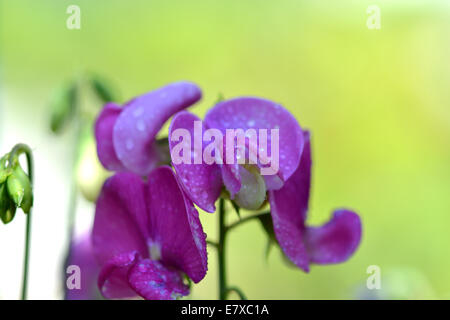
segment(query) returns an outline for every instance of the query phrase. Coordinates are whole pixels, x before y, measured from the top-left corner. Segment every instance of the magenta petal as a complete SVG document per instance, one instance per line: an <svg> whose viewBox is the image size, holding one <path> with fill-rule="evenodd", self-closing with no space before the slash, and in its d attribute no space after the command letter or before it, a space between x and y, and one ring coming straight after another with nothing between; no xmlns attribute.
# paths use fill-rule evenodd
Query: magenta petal
<svg viewBox="0 0 450 320"><path fill-rule="evenodd" d="M288 179L280 190L270 192L269 197L271 208L271 213L273 221L275 234L282 249L289 259L300 268L306 271L309 271L309 257L304 242L305 222L308 206L310 188L311 170L311 157L310 136L309 132L304 132L305 145L299 166L292 176Z"/></svg>
<svg viewBox="0 0 450 320"><path fill-rule="evenodd" d="M198 117L188 112L184 111L174 116L169 129L169 137L173 137L173 132L179 129L186 129L190 134L191 139L189 149L184 149L190 151L190 163L174 163L174 158L177 154L172 156L172 161L185 192L189 195L190 199L202 209L208 212L215 212L215 202L220 195L222 184L220 168L216 163L208 164L203 161L202 156L204 148L207 144L204 145L202 136L194 135L194 120L201 124L202 132L205 132L205 127ZM172 153L174 146L185 143L181 137L178 141L173 141L169 139L170 148ZM199 150L194 150L194 138L198 140ZM195 164L194 154L198 156L201 163Z"/></svg>
<svg viewBox="0 0 450 320"><path fill-rule="evenodd" d="M146 240L148 236L148 216L146 204L144 198L145 193L144 184L138 176L131 173L118 173L106 181L103 187L97 202L93 231L93 241L94 251L100 264L104 264L115 256L119 254L135 251L139 252L145 259L148 255Z"/></svg>
<svg viewBox="0 0 450 320"><path fill-rule="evenodd" d="M236 162L236 164L223 164L221 167L222 178L225 186L228 191L229 191L231 200L232 199L234 199L235 195L238 193L241 188L241 178L239 172L239 166Z"/></svg>
<svg viewBox="0 0 450 320"><path fill-rule="evenodd" d="M148 174L157 164L160 160L156 151L153 145L155 137L163 125L172 115L181 110L190 106L201 98L201 91L195 84L187 82L176 82L138 97L129 102L118 118L114 127L113 136L114 145L117 156L125 166L129 170L143 176Z"/></svg>
<svg viewBox="0 0 450 320"><path fill-rule="evenodd" d="M270 129L279 129L279 171L281 178L285 181L294 173L299 163L303 148L304 143L302 130L295 118L284 108L280 105L266 99L250 97L243 97L229 100L219 103L207 113L205 119L206 125L210 128L216 128L220 130L225 134L227 129L241 129L245 131L248 129L267 129L267 136L269 140L267 144L267 149L269 156L271 148L270 133Z"/></svg>
<svg viewBox="0 0 450 320"><path fill-rule="evenodd" d="M152 245L160 248L162 262L166 265L183 271L196 283L200 281L205 276L207 269L206 236L204 232L198 216L198 213L191 201L187 198L179 185L174 172L169 166L163 166L156 169L149 175L148 182L148 187L149 209L151 220L151 235Z"/></svg>
<svg viewBox="0 0 450 320"><path fill-rule="evenodd" d="M113 140L113 129L117 119L122 111L122 108L113 103L107 103L100 113L96 121L95 126L95 136L97 144L97 151L99 159L103 166L107 169L113 171L120 171L124 170L124 167L118 158L114 149Z"/></svg>
<svg viewBox="0 0 450 320"><path fill-rule="evenodd" d="M319 264L327 264L344 262L356 251L361 239L361 230L362 228L360 219L358 215L351 211L342 209L334 212L332 219L327 223L320 227L308 227L306 230L305 239L307 248L310 255L311 262Z"/></svg>
<svg viewBox="0 0 450 320"><path fill-rule="evenodd" d="M131 286L139 295L148 300L172 300L189 294L189 288L183 283L183 279L181 274L175 270L172 270L164 266L161 262L147 259L138 262L128 271L128 280Z"/></svg>
<svg viewBox="0 0 450 320"><path fill-rule="evenodd" d="M306 272L309 272L309 257L304 242L304 234L305 230L301 213L299 210L298 203L296 204L295 189L290 187L285 184L281 190L273 191L269 191L269 197L272 217L275 235L281 248L288 258L298 267L302 269Z"/></svg>
<svg viewBox="0 0 450 320"><path fill-rule="evenodd" d="M109 299L132 298L137 296L137 294L130 285L128 279L128 275L130 268L134 265L138 258L137 252L130 252L117 255L103 265L98 278L98 286L103 296Z"/></svg>

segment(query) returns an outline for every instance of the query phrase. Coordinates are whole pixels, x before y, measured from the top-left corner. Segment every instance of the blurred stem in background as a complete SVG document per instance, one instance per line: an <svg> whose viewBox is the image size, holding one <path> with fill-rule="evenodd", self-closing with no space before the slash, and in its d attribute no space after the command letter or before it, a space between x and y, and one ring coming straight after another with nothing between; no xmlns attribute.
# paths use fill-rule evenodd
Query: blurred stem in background
<svg viewBox="0 0 450 320"><path fill-rule="evenodd" d="M93 140L93 133L92 129L98 109L99 101L103 104L108 102L117 101L116 96L110 86L108 81L101 77L91 74L81 74L62 86L56 91L51 104L51 110L50 128L55 135L60 135L70 124L73 130L72 143L73 148L72 155L70 178L69 203L67 217L68 241L69 251L74 234L77 206L77 200L80 190L78 186L77 176L77 169L83 157L91 155L86 150L90 144L85 141ZM84 99L89 92L94 92L96 100L94 107L89 108L89 103L84 103ZM86 199L91 201L95 201L97 195L85 195L86 192L82 192ZM90 193L92 188L88 188Z"/></svg>

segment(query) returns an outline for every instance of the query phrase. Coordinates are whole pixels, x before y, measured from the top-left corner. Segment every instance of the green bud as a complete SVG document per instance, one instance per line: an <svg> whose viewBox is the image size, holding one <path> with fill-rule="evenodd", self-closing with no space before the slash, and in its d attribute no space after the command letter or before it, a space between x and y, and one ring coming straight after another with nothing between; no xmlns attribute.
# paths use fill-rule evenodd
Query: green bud
<svg viewBox="0 0 450 320"><path fill-rule="evenodd" d="M14 204L10 199L8 194L7 189L6 183L4 183L0 185L0 218L4 224L6 224L13 220L14 216L15 216L16 208Z"/></svg>
<svg viewBox="0 0 450 320"><path fill-rule="evenodd" d="M7 186L8 192L12 200L17 207L21 207L24 213L29 213L33 202L33 198L31 184L28 176L18 164L17 166L7 180Z"/></svg>
<svg viewBox="0 0 450 320"><path fill-rule="evenodd" d="M69 85L61 88L56 92L51 105L51 119L50 124L51 130L55 133L60 133L66 124L70 121L76 109L77 97L77 89L75 83Z"/></svg>
<svg viewBox="0 0 450 320"><path fill-rule="evenodd" d="M116 101L116 98L113 92L113 90L108 82L101 78L97 76L92 76L90 80L91 82L92 87L97 95L102 101L106 103L109 102Z"/></svg>
<svg viewBox="0 0 450 320"><path fill-rule="evenodd" d="M6 165L9 154L7 154L2 158L0 160L0 184L4 183L10 174L11 174L11 170L8 168L6 168Z"/></svg>

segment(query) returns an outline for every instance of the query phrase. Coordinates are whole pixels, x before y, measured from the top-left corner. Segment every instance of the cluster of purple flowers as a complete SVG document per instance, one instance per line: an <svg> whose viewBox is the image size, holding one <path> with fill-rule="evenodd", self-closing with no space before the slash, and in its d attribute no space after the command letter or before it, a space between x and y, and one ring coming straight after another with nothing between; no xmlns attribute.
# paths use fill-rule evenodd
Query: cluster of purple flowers
<svg viewBox="0 0 450 320"><path fill-rule="evenodd" d="M197 284L206 276L207 267L206 235L203 230L196 206L208 212L215 212L215 203L221 195L227 195L243 208L256 210L268 200L277 241L286 256L298 267L307 272L311 263L320 264L338 263L347 260L358 247L361 236L361 223L358 214L345 209L335 211L330 221L322 226L312 227L306 225L311 179L311 133L301 128L296 119L281 105L265 99L250 97L242 97L220 102L209 110L202 123L205 129L213 128L225 133L227 129L279 129L279 171L273 175L260 175L261 164L243 165L238 162L217 164L196 163L167 165L166 153L155 138L167 119L172 118L169 131L169 148L173 150L175 143L170 137L174 130L182 128L192 132L198 117L184 110L201 99L201 91L196 85L188 82L176 82L136 98L121 107L112 103L106 104L96 121L95 134L99 159L104 167L117 173L105 182L97 202L92 238L92 249L100 268L98 283L101 292L105 298L130 298L139 296L145 299L172 299L190 294L186 276ZM223 148L233 148L235 144L228 141Z"/></svg>

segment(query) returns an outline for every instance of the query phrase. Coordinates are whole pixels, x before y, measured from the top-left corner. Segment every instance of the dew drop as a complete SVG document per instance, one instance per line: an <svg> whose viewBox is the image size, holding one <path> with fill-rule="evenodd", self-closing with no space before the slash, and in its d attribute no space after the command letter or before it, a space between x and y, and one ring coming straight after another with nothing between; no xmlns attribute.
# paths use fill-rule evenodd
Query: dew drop
<svg viewBox="0 0 450 320"><path fill-rule="evenodd" d="M126 149L128 150L132 150L134 147L134 143L132 139L128 139L126 142Z"/></svg>
<svg viewBox="0 0 450 320"><path fill-rule="evenodd" d="M146 128L145 122L142 119L138 120L138 121L136 125L137 130L141 132L144 132Z"/></svg>

